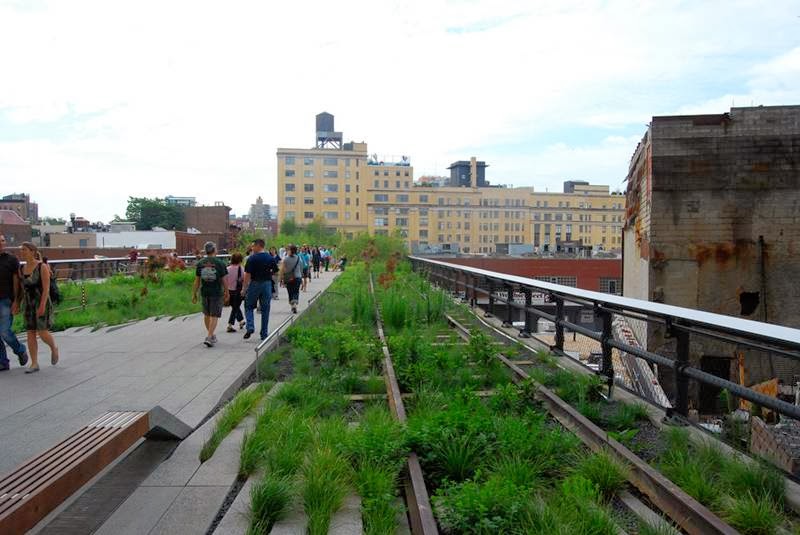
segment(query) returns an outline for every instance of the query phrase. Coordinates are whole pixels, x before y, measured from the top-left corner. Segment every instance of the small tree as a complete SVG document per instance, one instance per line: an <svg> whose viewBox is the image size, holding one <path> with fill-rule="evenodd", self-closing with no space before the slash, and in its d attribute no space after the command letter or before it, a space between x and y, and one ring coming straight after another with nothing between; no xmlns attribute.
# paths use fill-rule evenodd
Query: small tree
<svg viewBox="0 0 800 535"><path fill-rule="evenodd" d="M284 219L280 226L279 230L281 234L286 235L293 235L297 233L298 229L297 225L293 219L286 218L288 219Z"/></svg>

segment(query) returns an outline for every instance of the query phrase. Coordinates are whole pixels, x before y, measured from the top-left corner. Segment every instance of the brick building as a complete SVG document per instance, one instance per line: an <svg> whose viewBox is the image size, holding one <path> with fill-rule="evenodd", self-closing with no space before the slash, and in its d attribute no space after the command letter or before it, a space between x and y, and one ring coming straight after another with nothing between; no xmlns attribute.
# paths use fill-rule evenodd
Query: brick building
<svg viewBox="0 0 800 535"><path fill-rule="evenodd" d="M490 270L513 275L538 279L592 291L600 291L608 293L620 294L622 289L622 262L618 259L544 259L522 258L491 258L485 257L459 258L440 258L444 261L480 269Z"/></svg>
<svg viewBox="0 0 800 535"><path fill-rule="evenodd" d="M800 152L800 106L732 108L728 114L654 117L632 158L629 169L624 238L624 295L643 299L800 328ZM776 376L790 384L800 367L789 359L692 337L691 359L709 372L737 381L736 356L740 350L745 356L748 385ZM639 340L651 350L668 349L673 342L665 337L663 326L634 324ZM695 401L708 405L715 392L701 391L693 384ZM671 379L662 373L662 382L668 393L672 387Z"/></svg>
<svg viewBox="0 0 800 535"><path fill-rule="evenodd" d="M205 237L211 241L214 241L219 249L227 249L235 246L235 232L231 230L230 217L230 212L231 208L221 203L217 203L213 206L183 206L182 209L184 213L185 221L185 225L187 229L196 229Z"/></svg>
<svg viewBox="0 0 800 535"><path fill-rule="evenodd" d="M11 210L15 212L24 220L32 224L39 222L38 203L31 202L29 194L21 193L14 193L0 198L0 210Z"/></svg>
<svg viewBox="0 0 800 535"><path fill-rule="evenodd" d="M0 233L6 237L8 247L10 247L32 239L32 228L30 224L23 220L17 212L12 210L0 209Z"/></svg>

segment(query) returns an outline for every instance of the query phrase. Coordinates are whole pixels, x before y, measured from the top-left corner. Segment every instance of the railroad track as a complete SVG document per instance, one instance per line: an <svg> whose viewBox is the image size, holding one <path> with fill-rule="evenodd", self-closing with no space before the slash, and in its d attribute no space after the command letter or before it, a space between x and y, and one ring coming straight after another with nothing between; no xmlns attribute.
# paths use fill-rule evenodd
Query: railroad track
<svg viewBox="0 0 800 535"><path fill-rule="evenodd" d="M508 371L513 381L519 385L527 385L534 401L540 404L555 421L579 438L590 451L606 451L627 468L627 479L639 497L627 491L621 492L619 498L631 511L645 522L667 523L662 518L667 518L687 534L734 534L739 532L707 507L691 496L605 430L592 421L546 386L535 380L537 361L509 358L501 347L512 347L512 341L508 336L471 313L462 317L449 313L444 316L453 332L467 345L472 337L469 322L484 329L496 329L493 334L505 336L495 357ZM406 497L413 533L439 533L419 458L412 452L407 466L408 482L405 487ZM384 355L384 368L388 399L393 413L398 420L405 422L407 418L403 398L407 394L401 391L385 334L378 297L371 279L370 290L374 298L378 328ZM532 355L536 352L532 347L525 346ZM440 346L445 344L436 342L431 346ZM442 333L439 338L448 337Z"/></svg>

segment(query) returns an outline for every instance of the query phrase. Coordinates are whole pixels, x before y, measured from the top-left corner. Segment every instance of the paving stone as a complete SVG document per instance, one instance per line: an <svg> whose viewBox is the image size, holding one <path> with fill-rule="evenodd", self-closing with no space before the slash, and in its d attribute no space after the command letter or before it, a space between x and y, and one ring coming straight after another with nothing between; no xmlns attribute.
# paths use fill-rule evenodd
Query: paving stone
<svg viewBox="0 0 800 535"><path fill-rule="evenodd" d="M180 487L139 487L112 515L99 529L95 534L100 535L137 535L149 533L172 504L184 488Z"/></svg>
<svg viewBox="0 0 800 535"><path fill-rule="evenodd" d="M206 533L230 489L230 486L212 486L208 487L184 487L152 530L149 535L172 535L189 534L193 535Z"/></svg>
<svg viewBox="0 0 800 535"><path fill-rule="evenodd" d="M236 498L215 530L213 535L245 535L249 527L250 509L251 505L250 496L250 492L254 482L259 479L255 476L251 476L244 484L240 490Z"/></svg>
<svg viewBox="0 0 800 535"><path fill-rule="evenodd" d="M328 535L361 535L363 532L363 527L361 513L361 506L360 497L356 495L351 495L346 498L342 507L334 515L331 521Z"/></svg>
<svg viewBox="0 0 800 535"><path fill-rule="evenodd" d="M189 481L187 486L196 486L233 485L238 475L240 456L240 449L244 434L244 429L240 426L230 432L218 447L211 458L202 464Z"/></svg>
<svg viewBox="0 0 800 535"><path fill-rule="evenodd" d="M294 535L305 534L307 530L307 518L301 506L298 503L290 512L287 517L280 521L275 523L269 535Z"/></svg>

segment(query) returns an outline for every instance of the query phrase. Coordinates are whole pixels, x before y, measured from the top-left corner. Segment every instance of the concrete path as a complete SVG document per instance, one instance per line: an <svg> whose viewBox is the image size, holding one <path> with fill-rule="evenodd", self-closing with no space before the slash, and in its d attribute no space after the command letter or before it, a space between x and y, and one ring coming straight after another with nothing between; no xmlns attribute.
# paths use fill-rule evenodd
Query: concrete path
<svg viewBox="0 0 800 535"><path fill-rule="evenodd" d="M57 368L49 366L49 353L46 347L41 356L42 372L26 376L18 366L0 376L0 474L10 472L27 459L52 446L110 409L149 409L158 404L192 427L196 427L231 389L237 387L254 358L254 349L259 342L257 334L249 340L242 340L242 333L226 333L224 329L229 309L225 309L221 327L217 333L219 343L211 349L203 345L204 333L201 314L173 319L150 319L123 326L105 328L92 333L89 329L73 329L55 334L62 358ZM280 300L271 302L270 329L275 328L291 315L285 288L281 289ZM320 279L311 279L308 292L300 294L300 310L306 308L309 299L328 286L337 274L322 272Z"/></svg>

